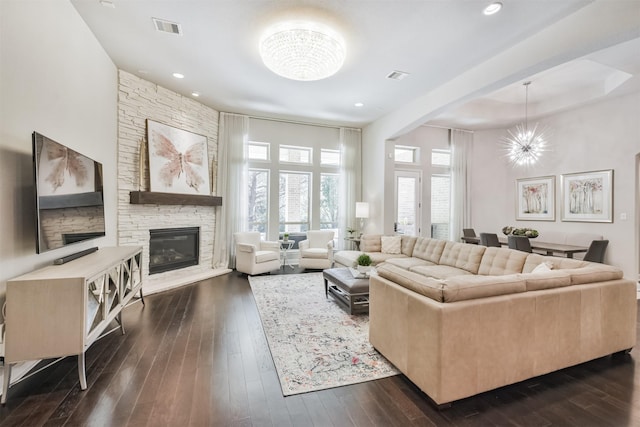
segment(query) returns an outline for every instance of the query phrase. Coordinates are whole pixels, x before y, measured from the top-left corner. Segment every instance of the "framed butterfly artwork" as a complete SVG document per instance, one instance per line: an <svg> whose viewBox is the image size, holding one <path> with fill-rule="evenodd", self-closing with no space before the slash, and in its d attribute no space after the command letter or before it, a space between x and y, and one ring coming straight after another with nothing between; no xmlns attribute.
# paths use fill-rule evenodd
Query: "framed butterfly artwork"
<svg viewBox="0 0 640 427"><path fill-rule="evenodd" d="M207 141L206 136L201 135L180 129L147 119L147 140L150 178L150 191L158 192L211 195L208 164Z"/></svg>

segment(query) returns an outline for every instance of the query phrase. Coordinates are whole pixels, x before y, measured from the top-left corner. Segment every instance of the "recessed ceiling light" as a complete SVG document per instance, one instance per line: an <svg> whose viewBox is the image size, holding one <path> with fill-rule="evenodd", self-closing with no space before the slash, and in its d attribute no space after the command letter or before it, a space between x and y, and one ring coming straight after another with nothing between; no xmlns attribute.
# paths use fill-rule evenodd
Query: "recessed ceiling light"
<svg viewBox="0 0 640 427"><path fill-rule="evenodd" d="M111 1L107 0L100 0L100 4L105 7L114 8L115 8L115 4Z"/></svg>
<svg viewBox="0 0 640 427"><path fill-rule="evenodd" d="M199 93L194 91L193 93L192 91L192 96L195 97L199 97L200 95Z"/></svg>
<svg viewBox="0 0 640 427"><path fill-rule="evenodd" d="M496 13L500 11L503 5L499 2L494 2L487 6L483 11L484 14L488 16Z"/></svg>
<svg viewBox="0 0 640 427"><path fill-rule="evenodd" d="M353 105L356 107L363 107L364 105L364 103L360 102L358 102Z"/></svg>
<svg viewBox="0 0 640 427"><path fill-rule="evenodd" d="M184 77L184 75L180 73L173 73L173 77L177 78L178 79L183 79Z"/></svg>

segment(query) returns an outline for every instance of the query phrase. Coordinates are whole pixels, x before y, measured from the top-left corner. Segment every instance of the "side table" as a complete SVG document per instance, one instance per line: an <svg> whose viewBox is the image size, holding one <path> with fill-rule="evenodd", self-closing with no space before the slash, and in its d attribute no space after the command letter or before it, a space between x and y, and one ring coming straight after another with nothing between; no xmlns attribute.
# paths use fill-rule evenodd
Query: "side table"
<svg viewBox="0 0 640 427"><path fill-rule="evenodd" d="M355 250L360 250L360 239L355 237L345 237L344 240L351 243L353 246L351 247L355 247Z"/></svg>
<svg viewBox="0 0 640 427"><path fill-rule="evenodd" d="M295 268L288 262L287 255L288 250L290 250L293 246L295 242L294 240L279 240L280 245L281 263L281 267L283 268L287 266L287 265L293 269Z"/></svg>

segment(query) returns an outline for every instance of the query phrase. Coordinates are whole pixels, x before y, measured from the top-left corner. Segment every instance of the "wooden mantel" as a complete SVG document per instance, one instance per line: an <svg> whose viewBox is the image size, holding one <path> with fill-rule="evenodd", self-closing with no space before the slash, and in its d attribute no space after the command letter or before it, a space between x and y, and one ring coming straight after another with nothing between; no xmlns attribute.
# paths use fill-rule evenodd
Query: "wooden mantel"
<svg viewBox="0 0 640 427"><path fill-rule="evenodd" d="M153 192L143 191L130 191L130 204L149 204L172 205L186 205L209 206L222 206L222 197L219 196L203 195L181 194L175 193Z"/></svg>

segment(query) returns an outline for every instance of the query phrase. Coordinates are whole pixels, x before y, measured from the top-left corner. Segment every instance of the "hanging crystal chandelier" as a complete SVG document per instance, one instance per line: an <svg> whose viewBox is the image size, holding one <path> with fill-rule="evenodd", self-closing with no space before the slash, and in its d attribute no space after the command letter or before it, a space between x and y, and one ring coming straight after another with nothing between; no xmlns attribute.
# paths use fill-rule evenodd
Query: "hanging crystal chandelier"
<svg viewBox="0 0 640 427"><path fill-rule="evenodd" d="M528 123L528 87L532 82L528 81L523 83L525 87L525 120L524 124L518 124L514 130L508 130L508 136L501 138L500 143L503 147L509 160L514 167L519 166L530 166L536 163L540 157L542 153L546 151L547 141L546 133L548 133L546 128L539 129L537 122L530 130Z"/></svg>
<svg viewBox="0 0 640 427"><path fill-rule="evenodd" d="M260 54L265 65L273 72L286 78L302 81L312 81L326 78L336 73L342 66L345 60L346 50L343 38L331 28L323 24L307 21L288 21L271 26L262 36L259 44Z"/></svg>

